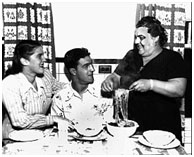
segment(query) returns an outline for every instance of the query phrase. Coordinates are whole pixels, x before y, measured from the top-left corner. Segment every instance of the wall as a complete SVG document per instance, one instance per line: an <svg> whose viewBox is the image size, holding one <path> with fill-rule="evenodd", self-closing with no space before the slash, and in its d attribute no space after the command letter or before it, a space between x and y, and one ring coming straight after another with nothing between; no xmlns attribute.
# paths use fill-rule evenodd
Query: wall
<svg viewBox="0 0 194 157"><path fill-rule="evenodd" d="M56 57L63 57L66 51L73 48L78 47L84 47L88 48L92 55L92 58L106 58L110 59L115 58L115 59L122 58L127 51L132 48L133 44L133 37L135 24L136 3L118 2L79 2L53 2L52 5L54 24L56 51Z"/></svg>
<svg viewBox="0 0 194 157"><path fill-rule="evenodd" d="M192 7L192 2L186 2L185 5L186 19L188 21L192 21L191 11Z"/></svg>

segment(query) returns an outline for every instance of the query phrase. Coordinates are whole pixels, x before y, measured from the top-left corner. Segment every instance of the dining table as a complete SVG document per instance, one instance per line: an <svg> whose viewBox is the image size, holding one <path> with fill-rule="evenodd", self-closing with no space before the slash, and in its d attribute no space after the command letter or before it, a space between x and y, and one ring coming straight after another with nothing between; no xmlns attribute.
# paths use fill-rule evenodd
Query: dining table
<svg viewBox="0 0 194 157"><path fill-rule="evenodd" d="M6 145L2 146L2 155L186 155L187 153L182 145L175 146L170 148L155 148L151 146L141 143L139 139L143 136L141 132L137 132L133 135L129 137L124 138L120 137L113 137L108 131L106 126L97 137L84 137L78 136L75 131L68 132L67 136L61 136L56 128L50 128L43 131L44 136L38 139L34 140L21 141L17 140L6 144Z"/></svg>

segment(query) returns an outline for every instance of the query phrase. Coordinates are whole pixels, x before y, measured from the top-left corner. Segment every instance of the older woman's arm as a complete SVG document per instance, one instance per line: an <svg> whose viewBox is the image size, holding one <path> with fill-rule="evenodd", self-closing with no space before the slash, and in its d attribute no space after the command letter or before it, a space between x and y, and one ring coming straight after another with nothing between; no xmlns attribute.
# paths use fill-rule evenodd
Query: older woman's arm
<svg viewBox="0 0 194 157"><path fill-rule="evenodd" d="M173 78L175 79L170 79L166 82L155 80L153 80L153 84L152 91L171 97L180 97L184 96L185 91L186 89L186 85L187 81L186 78Z"/></svg>
<svg viewBox="0 0 194 157"><path fill-rule="evenodd" d="M186 89L187 79L185 78L172 78L174 79L170 79L167 81L162 81L153 79L140 79L132 84L129 88L137 91L144 92L151 90L157 93L170 97L180 97L184 96L185 91Z"/></svg>

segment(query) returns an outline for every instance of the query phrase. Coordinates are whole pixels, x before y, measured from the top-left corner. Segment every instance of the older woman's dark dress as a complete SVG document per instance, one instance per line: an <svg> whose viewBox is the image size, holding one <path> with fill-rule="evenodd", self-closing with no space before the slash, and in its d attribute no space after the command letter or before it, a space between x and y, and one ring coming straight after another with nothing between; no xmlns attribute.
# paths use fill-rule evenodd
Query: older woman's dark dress
<svg viewBox="0 0 194 157"><path fill-rule="evenodd" d="M143 131L156 129L169 131L175 134L178 139L182 142L181 131L181 120L180 113L179 109L181 104L180 98L175 98L169 97L156 93L152 91L142 92L132 91L129 95L129 119L132 119L138 122L139 126L139 131ZM123 68L123 63L125 64L125 67L135 66L134 70L137 68L139 71L131 71L132 74L139 77L135 79L154 79L164 81L175 78L186 78L186 71L183 59L179 53L169 50L163 48L163 51L143 67L142 66L142 62L141 58L136 55L136 59L132 61L131 57L135 57L132 55L133 51L130 51L124 58L125 61L120 63L116 69L115 72L121 76L127 73L130 73L130 71L126 72L122 69L126 69L128 68ZM129 61L127 65L126 66L127 61Z"/></svg>

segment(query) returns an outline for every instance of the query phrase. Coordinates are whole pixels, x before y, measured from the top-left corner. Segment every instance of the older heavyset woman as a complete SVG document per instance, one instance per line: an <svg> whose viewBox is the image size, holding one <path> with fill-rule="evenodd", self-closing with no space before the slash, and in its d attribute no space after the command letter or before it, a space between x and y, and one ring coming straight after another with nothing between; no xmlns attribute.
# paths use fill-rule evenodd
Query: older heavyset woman
<svg viewBox="0 0 194 157"><path fill-rule="evenodd" d="M123 84L122 82L129 82L127 89L134 89L134 91L130 92L128 104L129 119L132 119L138 122L140 131L153 130L155 129L169 131L175 134L177 138L181 141L182 140L181 133L181 121L179 109L181 104L180 98L184 96L186 85L187 80L186 79L186 70L183 59L179 53L168 49L164 48L164 46L167 41L167 35L165 30L162 26L159 20L155 19L157 18L147 16L142 18L136 25L135 38L135 49L128 52L116 69L114 73L108 76L102 84L102 91L110 91L118 88L120 83Z"/></svg>

